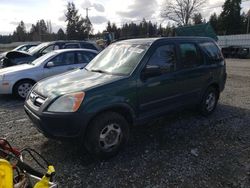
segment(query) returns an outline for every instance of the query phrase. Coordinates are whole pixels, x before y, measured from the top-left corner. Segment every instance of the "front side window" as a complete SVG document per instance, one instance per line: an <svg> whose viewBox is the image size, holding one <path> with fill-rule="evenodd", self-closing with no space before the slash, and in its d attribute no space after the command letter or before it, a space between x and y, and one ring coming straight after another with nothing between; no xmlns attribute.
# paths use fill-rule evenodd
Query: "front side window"
<svg viewBox="0 0 250 188"><path fill-rule="evenodd" d="M157 48L153 54L150 58L148 64L149 65L155 65L160 67L163 73L164 72L169 72L174 71L175 66L176 62L175 45L164 45L162 46Z"/></svg>
<svg viewBox="0 0 250 188"><path fill-rule="evenodd" d="M95 56L96 55L90 52L76 52L77 63L80 64L85 64L90 62Z"/></svg>
<svg viewBox="0 0 250 188"><path fill-rule="evenodd" d="M74 64L74 56L75 56L74 52L68 52L66 53L60 54L52 59L50 62L54 62L53 63L54 66L58 66L67 65Z"/></svg>
<svg viewBox="0 0 250 188"><path fill-rule="evenodd" d="M109 46L99 54L87 65L86 69L90 71L97 72L101 72L109 74L125 75L129 75L136 67L139 63L149 47L148 45L137 44L121 43L115 43Z"/></svg>
<svg viewBox="0 0 250 188"><path fill-rule="evenodd" d="M182 66L185 68L195 67L196 66L201 64L202 62L201 54L200 53L195 44L189 43L182 43L184 44L180 44L180 50Z"/></svg>

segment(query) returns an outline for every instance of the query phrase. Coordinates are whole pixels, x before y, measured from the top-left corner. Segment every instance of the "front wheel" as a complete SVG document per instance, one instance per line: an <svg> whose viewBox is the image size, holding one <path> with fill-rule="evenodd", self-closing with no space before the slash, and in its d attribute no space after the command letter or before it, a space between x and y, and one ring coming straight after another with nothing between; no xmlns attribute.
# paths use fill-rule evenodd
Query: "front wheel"
<svg viewBox="0 0 250 188"><path fill-rule="evenodd" d="M106 159L112 157L117 154L128 141L129 135L129 126L125 118L121 115L117 113L113 112L106 112L96 117L91 123L86 133L85 144L85 146L88 152L98 158L102 159Z"/></svg>
<svg viewBox="0 0 250 188"><path fill-rule="evenodd" d="M34 82L30 80L25 80L18 82L14 87L14 91L13 91L14 93L13 94L17 97L23 99L25 99L27 95L33 86L34 84Z"/></svg>
<svg viewBox="0 0 250 188"><path fill-rule="evenodd" d="M202 99L200 106L200 110L202 115L208 116L208 115L212 114L215 109L216 108L219 97L219 94L217 90L213 87L209 87L205 93Z"/></svg>

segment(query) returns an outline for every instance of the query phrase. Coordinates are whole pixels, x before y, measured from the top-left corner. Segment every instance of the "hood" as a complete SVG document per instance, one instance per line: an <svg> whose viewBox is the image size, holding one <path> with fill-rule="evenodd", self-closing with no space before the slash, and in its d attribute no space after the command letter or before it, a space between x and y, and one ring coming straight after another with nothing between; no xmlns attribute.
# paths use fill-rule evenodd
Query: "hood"
<svg viewBox="0 0 250 188"><path fill-rule="evenodd" d="M73 71L46 79L38 83L33 90L37 93L43 96L47 97L51 97L53 98L57 96L69 93L81 91L85 91L91 88L106 84L123 78L123 76L112 75L93 72L88 71L84 69L80 69Z"/></svg>
<svg viewBox="0 0 250 188"><path fill-rule="evenodd" d="M34 65L28 64L21 64L23 65L18 65L10 67L0 69L0 75L4 75L17 72L25 70L31 69L35 66Z"/></svg>
<svg viewBox="0 0 250 188"><path fill-rule="evenodd" d="M27 52L23 51L9 51L11 52L7 52L5 56L8 58L17 58L24 57L28 57L33 56Z"/></svg>

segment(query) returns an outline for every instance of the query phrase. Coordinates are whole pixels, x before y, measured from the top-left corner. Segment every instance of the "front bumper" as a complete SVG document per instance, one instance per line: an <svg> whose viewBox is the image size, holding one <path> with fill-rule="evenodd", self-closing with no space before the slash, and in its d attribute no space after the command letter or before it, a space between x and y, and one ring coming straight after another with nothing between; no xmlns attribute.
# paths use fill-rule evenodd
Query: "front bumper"
<svg viewBox="0 0 250 188"><path fill-rule="evenodd" d="M90 119L90 116L86 114L83 114L79 112L73 113L59 113L41 112L34 110L26 101L24 107L26 113L33 124L43 135L49 138L59 139L62 138L76 138L84 135L87 125Z"/></svg>
<svg viewBox="0 0 250 188"><path fill-rule="evenodd" d="M10 81L7 81L4 80L0 81L0 94L12 94L12 93L14 82Z"/></svg>

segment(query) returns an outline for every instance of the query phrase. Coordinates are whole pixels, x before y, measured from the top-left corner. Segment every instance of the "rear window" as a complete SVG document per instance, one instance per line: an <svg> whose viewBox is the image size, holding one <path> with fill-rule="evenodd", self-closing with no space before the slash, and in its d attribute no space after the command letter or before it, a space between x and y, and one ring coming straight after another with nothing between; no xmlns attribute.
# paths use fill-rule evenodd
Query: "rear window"
<svg viewBox="0 0 250 188"><path fill-rule="evenodd" d="M222 59L223 57L221 52L219 48L212 42L204 42L206 43L201 43L200 46L202 50L206 53L209 58L210 59L215 60Z"/></svg>

